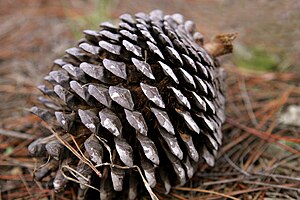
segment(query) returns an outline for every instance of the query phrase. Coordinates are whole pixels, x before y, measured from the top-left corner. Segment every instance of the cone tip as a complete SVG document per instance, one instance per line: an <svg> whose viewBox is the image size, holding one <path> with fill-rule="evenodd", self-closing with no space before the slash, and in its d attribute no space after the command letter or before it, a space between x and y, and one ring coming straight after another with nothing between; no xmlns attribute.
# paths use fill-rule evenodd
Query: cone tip
<svg viewBox="0 0 300 200"><path fill-rule="evenodd" d="M205 44L204 43L204 48L208 53L214 57L218 57L232 52L233 48L233 44L232 44L236 37L237 37L238 33L234 32L235 33L227 33L216 35L213 39L213 40Z"/></svg>

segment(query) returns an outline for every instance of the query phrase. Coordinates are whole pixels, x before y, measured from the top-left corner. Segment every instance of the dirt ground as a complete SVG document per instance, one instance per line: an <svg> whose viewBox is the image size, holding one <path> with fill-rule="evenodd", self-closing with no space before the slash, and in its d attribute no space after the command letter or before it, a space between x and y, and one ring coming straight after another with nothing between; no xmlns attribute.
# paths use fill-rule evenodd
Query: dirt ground
<svg viewBox="0 0 300 200"><path fill-rule="evenodd" d="M245 72L229 61L232 56L226 56L224 60L228 74L228 102L227 121L224 127L225 136L224 145L220 152L220 158L213 169L200 169L196 176L187 186L175 189L164 199L213 199L224 198L220 194L226 194L239 199L297 199L300 195L300 171L298 167L300 160L300 128L296 126L286 126L279 124L277 119L280 112L290 105L299 105L300 101L299 75L300 59L300 0L277 1L257 0L258 1L216 0L151 0L147 1L129 0L110 1L74 0L58 1L36 0L1 0L0 5L0 139L0 199L51 199L56 195L46 187L32 181L32 173L35 167L35 162L28 154L26 149L32 140L42 134L41 129L37 127L39 120L28 113L28 108L38 103L37 98L40 94L36 87L48 71L54 59L62 55L65 49L72 47L83 29L97 28L95 19L115 19L124 12L133 14L140 11L146 12L158 8L168 13L180 12L188 19L194 20L198 29L208 40L218 33L238 32L237 46L252 48L261 47L277 57L280 72L259 73ZM74 195L74 190L58 197L63 199Z"/></svg>

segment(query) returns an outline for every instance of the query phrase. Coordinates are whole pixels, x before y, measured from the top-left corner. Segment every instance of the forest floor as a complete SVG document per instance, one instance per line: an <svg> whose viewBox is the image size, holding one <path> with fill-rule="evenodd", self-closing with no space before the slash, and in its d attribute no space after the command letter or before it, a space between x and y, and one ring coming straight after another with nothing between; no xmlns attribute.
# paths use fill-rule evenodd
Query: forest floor
<svg viewBox="0 0 300 200"><path fill-rule="evenodd" d="M196 22L198 30L209 40L214 35L225 32L238 32L238 37L233 55L225 56L222 61L228 74L227 83L227 102L226 121L223 128L224 136L223 145L219 152L216 164L214 168L201 167L192 180L183 187L174 188L169 195L157 194L162 199L268 199L298 199L300 195L300 119L300 83L300 4L298 0L278 1L197 0L157 0L143 1L133 0L111 1L107 0L95 1L68 0L64 1L28 0L2 0L0 4L0 159L0 199L64 199L75 198L74 191L70 190L63 194L57 194L33 180L33 172L36 167L36 161L28 154L27 147L35 138L40 137L43 133L39 127L40 121L28 112L29 107L38 103L36 98L41 94L36 87L49 70L53 60L64 54L65 49L72 47L80 37L83 29L96 29L97 24L109 19L116 19L120 14L127 12L132 14L141 11L147 12L157 7L168 13L179 12Z"/></svg>

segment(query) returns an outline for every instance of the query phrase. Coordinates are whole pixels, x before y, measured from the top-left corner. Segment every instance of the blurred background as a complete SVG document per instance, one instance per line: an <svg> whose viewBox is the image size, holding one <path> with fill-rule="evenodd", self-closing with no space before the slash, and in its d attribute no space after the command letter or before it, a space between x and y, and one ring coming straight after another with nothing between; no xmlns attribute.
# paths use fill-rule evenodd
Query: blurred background
<svg viewBox="0 0 300 200"><path fill-rule="evenodd" d="M217 34L227 32L238 32L238 37L235 43L235 50L231 56L234 65L245 69L266 71L275 70L291 70L299 72L300 62L300 4L298 0L277 1L259 0L255 1L239 0L152 0L145 1L133 0L68 0L53 1L41 0L1 0L0 5L0 40L1 44L0 59L0 87L1 96L0 109L6 109L0 113L1 118L13 117L12 113L17 114L22 111L23 106L27 105L25 100L31 100L26 94L29 86L37 85L49 68L53 60L63 54L65 49L73 46L82 36L83 29L98 29L98 24L106 20L113 21L117 19L119 15L126 12L132 14L141 11L147 12L158 8L170 14L180 12L188 19L196 21L198 31L202 33L207 41ZM36 88L31 88L30 92L36 92ZM3 90L10 93L4 95Z"/></svg>
<svg viewBox="0 0 300 200"><path fill-rule="evenodd" d="M31 125L37 119L29 115L26 109L37 103L37 97L41 93L35 88L42 80L44 75L50 70L53 60L63 55L65 50L75 45L79 39L83 36L82 31L86 29L98 29L98 25L104 21L115 21L120 14L126 13L133 14L140 11L148 12L154 9L162 9L166 14L181 13L187 18L195 21L197 30L202 33L207 42L217 34L229 32L238 32L238 37L235 42L235 48L233 53L222 58L228 69L236 68L247 73L257 73L259 77L264 73L292 73L299 77L300 73L300 0L257 0L253 1L243 0L150 0L144 1L136 0L15 0L0 0L0 7L0 134L0 187L1 193L16 188L16 182L26 188L29 193L35 189L28 190L25 181L32 181L32 170L35 166L26 149L32 138L41 135ZM285 92L286 84L281 84L280 89L274 88L278 93L272 92L281 97L281 92ZM270 80L269 76L258 80L254 78L251 83L257 83L264 84L265 80ZM288 82L291 75L283 75L278 78ZM269 87L265 84L262 91ZM17 134L27 132L22 136ZM230 149L230 145L224 148Z"/></svg>
<svg viewBox="0 0 300 200"><path fill-rule="evenodd" d="M197 29L205 36L207 42L216 34L228 32L237 32L238 34L233 55L229 55L234 65L242 68L263 71L300 71L300 1L296 0L278 1L259 0L255 1L241 0L150 0L146 1L134 0L59 0L52 1L42 0L0 0L0 76L0 115L1 119L16 117L23 113L22 105L29 105L25 100L31 101L31 94L37 92L34 86L38 84L51 65L54 59L64 54L64 50L74 45L83 36L82 31L86 29L98 29L98 24L106 20L115 21L121 13L128 13L133 14L140 11L148 12L158 8L168 13L181 13L188 19L194 20L197 25Z"/></svg>

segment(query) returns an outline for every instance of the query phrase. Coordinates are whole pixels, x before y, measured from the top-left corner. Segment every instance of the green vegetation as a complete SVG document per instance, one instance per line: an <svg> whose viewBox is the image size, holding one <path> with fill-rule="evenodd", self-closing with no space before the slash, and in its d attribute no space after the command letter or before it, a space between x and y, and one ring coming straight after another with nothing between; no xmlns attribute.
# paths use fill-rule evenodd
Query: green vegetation
<svg viewBox="0 0 300 200"><path fill-rule="evenodd" d="M236 65L239 67L252 70L263 71L274 71L278 70L279 60L278 56L275 55L269 52L265 49L261 47L246 48L246 47L238 45L235 49L233 59Z"/></svg>
<svg viewBox="0 0 300 200"><path fill-rule="evenodd" d="M82 31L85 29L95 29L99 28L99 24L102 22L110 20L110 16L111 10L114 5L114 1L108 0L94 0L93 2L93 6L90 11L89 14L75 18L71 19L69 24L75 39L77 40L81 38L82 38Z"/></svg>
<svg viewBox="0 0 300 200"><path fill-rule="evenodd" d="M11 146L10 146L6 148L3 154L4 155L9 155L13 152L14 148Z"/></svg>

